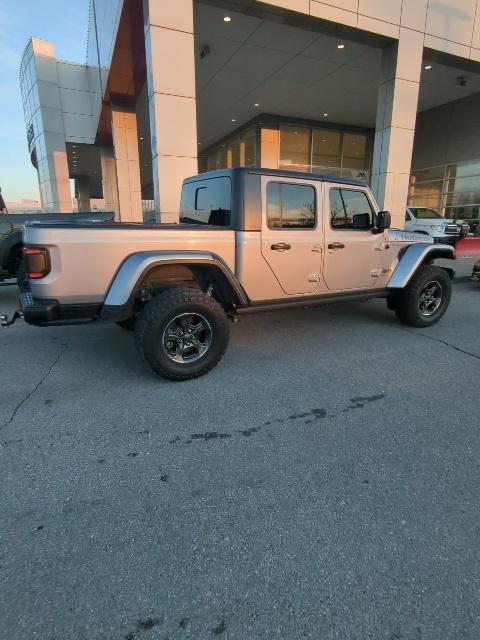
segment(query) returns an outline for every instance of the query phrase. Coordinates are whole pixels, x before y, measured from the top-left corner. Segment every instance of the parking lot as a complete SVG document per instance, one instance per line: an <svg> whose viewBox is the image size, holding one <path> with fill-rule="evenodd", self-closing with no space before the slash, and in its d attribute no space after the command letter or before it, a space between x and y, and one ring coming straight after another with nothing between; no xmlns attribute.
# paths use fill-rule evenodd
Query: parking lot
<svg viewBox="0 0 480 640"><path fill-rule="evenodd" d="M111 324L38 329L20 323L0 331L1 372L0 437L1 534L0 555L0 637L12 640L62 640L301 639L391 640L480 638L480 442L479 423L480 351L480 284L464 281L455 284L452 305L444 319L432 329L416 330L400 325L382 300L245 316L233 326L230 347L220 365L204 378L179 384L153 378L136 356L132 335ZM13 310L15 290L1 287L0 312Z"/></svg>

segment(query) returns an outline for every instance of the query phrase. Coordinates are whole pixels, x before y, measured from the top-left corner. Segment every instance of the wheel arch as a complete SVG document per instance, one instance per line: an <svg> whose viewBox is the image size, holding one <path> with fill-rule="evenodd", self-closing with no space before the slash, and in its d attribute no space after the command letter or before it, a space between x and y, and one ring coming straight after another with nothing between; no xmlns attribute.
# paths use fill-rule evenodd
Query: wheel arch
<svg viewBox="0 0 480 640"><path fill-rule="evenodd" d="M396 290L405 288L419 267L425 265L432 264L435 259L451 260L455 260L455 252L453 247L449 245L416 243L408 246L401 254L400 259L387 285L387 289ZM442 266L448 273L452 280L455 274L452 263L452 268Z"/></svg>
<svg viewBox="0 0 480 640"><path fill-rule="evenodd" d="M222 259L214 254L183 254L179 253L163 255L155 254L135 254L124 261L110 285L101 314L101 319L118 321L131 317L142 298L147 299L159 291L171 287L186 287L199 289L205 292L211 284L216 299L227 307L245 306L247 302L246 295L237 279Z"/></svg>

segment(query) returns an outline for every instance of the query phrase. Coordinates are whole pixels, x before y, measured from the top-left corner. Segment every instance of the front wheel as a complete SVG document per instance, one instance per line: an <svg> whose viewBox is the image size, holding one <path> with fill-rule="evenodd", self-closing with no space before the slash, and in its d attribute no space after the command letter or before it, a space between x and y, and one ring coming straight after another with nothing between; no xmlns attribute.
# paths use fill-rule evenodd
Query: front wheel
<svg viewBox="0 0 480 640"><path fill-rule="evenodd" d="M229 321L221 305L213 298L195 289L181 288L167 289L153 298L140 312L135 327L135 341L138 352L149 368L158 375L171 380L180 381L202 376L215 367L225 353L229 339Z"/></svg>
<svg viewBox="0 0 480 640"><path fill-rule="evenodd" d="M395 295L395 312L400 321L413 327L428 327L439 321L446 311L449 305L452 293L452 284L449 275L444 269L431 265L424 265L419 268L406 288Z"/></svg>

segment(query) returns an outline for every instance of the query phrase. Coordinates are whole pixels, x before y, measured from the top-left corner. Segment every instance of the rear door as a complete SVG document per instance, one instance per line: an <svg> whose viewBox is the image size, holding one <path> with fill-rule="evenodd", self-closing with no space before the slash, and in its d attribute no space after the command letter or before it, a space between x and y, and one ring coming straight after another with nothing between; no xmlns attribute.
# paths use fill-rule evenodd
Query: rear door
<svg viewBox="0 0 480 640"><path fill-rule="evenodd" d="M383 240L383 234L372 234L374 223L374 205L366 188L345 186L333 183L325 183L325 210L331 213L325 216L325 249L324 278L328 289L332 291L359 290L378 285L383 268L388 259L384 254L387 247Z"/></svg>
<svg viewBox="0 0 480 640"><path fill-rule="evenodd" d="M315 181L267 176L262 176L262 254L278 281L283 291L289 295L315 293L319 287L322 262L322 235L318 209L320 191Z"/></svg>

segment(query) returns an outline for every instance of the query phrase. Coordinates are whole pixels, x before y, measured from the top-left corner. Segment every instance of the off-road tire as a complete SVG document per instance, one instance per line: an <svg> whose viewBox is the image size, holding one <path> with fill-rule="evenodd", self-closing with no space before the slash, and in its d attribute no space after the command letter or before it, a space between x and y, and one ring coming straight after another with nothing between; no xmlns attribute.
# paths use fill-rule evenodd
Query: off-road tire
<svg viewBox="0 0 480 640"><path fill-rule="evenodd" d="M395 312L398 319L403 323L415 327L426 327L431 326L440 320L446 311L449 305L452 293L452 285L450 277L446 270L436 266L430 265L424 265L419 268L405 289L395 294ZM426 286L434 282L438 283L441 288L441 300L437 309L429 315L424 315L419 308L419 301Z"/></svg>
<svg viewBox="0 0 480 640"><path fill-rule="evenodd" d="M18 264L17 268L16 273L17 286L20 293L23 293L29 290L29 283L27 277L25 261L22 259Z"/></svg>
<svg viewBox="0 0 480 640"><path fill-rule="evenodd" d="M397 294L392 294L386 298L387 308L392 311L396 311L398 305L398 301Z"/></svg>
<svg viewBox="0 0 480 640"><path fill-rule="evenodd" d="M225 312L221 305L213 298L200 291L189 288L171 288L160 293L148 302L137 317L135 329L135 342L138 353L147 366L156 374L169 380L182 381L202 376L216 366L224 354L228 345L230 332L229 321ZM165 346L165 333L170 325L176 318L189 314L197 314L206 320L211 332L211 338L210 345L205 353L194 362L175 362L168 355Z"/></svg>
<svg viewBox="0 0 480 640"><path fill-rule="evenodd" d="M123 320L115 322L118 326L127 331L133 332L135 328L136 322L136 316L134 316Z"/></svg>

